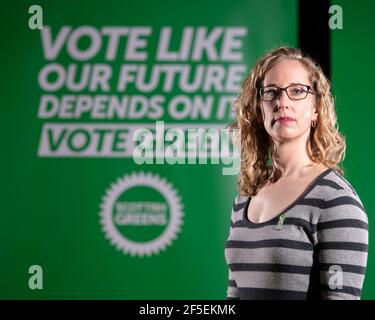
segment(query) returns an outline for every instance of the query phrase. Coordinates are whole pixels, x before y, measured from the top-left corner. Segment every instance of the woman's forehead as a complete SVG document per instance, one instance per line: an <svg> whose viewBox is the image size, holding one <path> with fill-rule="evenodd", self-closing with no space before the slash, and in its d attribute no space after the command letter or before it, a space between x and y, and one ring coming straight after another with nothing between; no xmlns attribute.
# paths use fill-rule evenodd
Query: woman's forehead
<svg viewBox="0 0 375 320"><path fill-rule="evenodd" d="M293 83L310 84L309 77L309 73L305 66L299 61L290 59L283 59L275 64L266 74L263 84L263 86L270 85L275 85L283 87Z"/></svg>

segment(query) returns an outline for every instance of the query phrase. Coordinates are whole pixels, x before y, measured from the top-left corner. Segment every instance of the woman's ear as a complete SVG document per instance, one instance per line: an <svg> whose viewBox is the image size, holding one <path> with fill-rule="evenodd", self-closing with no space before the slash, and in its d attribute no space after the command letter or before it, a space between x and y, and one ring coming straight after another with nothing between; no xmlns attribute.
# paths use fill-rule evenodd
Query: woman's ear
<svg viewBox="0 0 375 320"><path fill-rule="evenodd" d="M319 114L317 111L316 105L313 109L312 119L313 121L317 121Z"/></svg>

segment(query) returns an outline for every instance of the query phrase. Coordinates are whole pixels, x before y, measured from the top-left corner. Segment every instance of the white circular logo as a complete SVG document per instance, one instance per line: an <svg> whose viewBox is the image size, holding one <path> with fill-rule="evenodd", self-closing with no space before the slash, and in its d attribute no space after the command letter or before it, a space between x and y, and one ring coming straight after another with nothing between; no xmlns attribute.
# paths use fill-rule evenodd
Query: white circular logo
<svg viewBox="0 0 375 320"><path fill-rule="evenodd" d="M129 175L125 175L110 185L102 199L100 215L100 222L104 233L106 237L118 250L122 250L126 254L141 256L156 254L163 250L175 240L183 222L182 219L183 214L181 200L173 186L163 178L156 174L140 172L138 173L133 172Z"/></svg>

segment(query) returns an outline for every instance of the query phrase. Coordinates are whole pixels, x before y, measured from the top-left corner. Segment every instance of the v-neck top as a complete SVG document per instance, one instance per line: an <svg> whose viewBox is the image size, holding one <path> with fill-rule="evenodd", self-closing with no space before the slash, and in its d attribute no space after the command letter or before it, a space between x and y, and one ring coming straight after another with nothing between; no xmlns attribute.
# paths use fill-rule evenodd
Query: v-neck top
<svg viewBox="0 0 375 320"><path fill-rule="evenodd" d="M253 222L249 220L247 214L249 206L251 201L251 197L249 197L246 201L245 207L243 213L244 213L244 217L243 218L245 223L249 223L251 225L257 225L258 227L269 223L272 223L273 221L278 219L289 210L300 203L310 190L314 188L317 183L319 183L320 179L321 179L334 169L328 168L321 173L316 177L313 180L297 198L296 200L295 200L278 214L274 217L266 221L258 223Z"/></svg>
<svg viewBox="0 0 375 320"><path fill-rule="evenodd" d="M260 223L252 223L247 217L247 210L252 197L237 195L234 201L231 216L230 228L225 248L225 257L228 267L228 276L227 299L303 299L360 299L367 262L368 246L368 219L360 198L350 183L333 169L327 169L315 178L299 197L275 217Z"/></svg>

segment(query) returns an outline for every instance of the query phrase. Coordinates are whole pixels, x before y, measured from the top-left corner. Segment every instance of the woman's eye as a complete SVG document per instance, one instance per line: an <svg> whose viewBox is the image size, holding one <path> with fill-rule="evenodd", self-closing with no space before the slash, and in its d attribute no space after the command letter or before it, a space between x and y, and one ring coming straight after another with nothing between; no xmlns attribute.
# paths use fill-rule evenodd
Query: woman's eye
<svg viewBox="0 0 375 320"><path fill-rule="evenodd" d="M304 90L301 88L293 88L292 90L292 94L295 95L300 95L304 93Z"/></svg>
<svg viewBox="0 0 375 320"><path fill-rule="evenodd" d="M274 89L269 89L265 91L264 94L268 96L275 96L276 94L276 90Z"/></svg>

